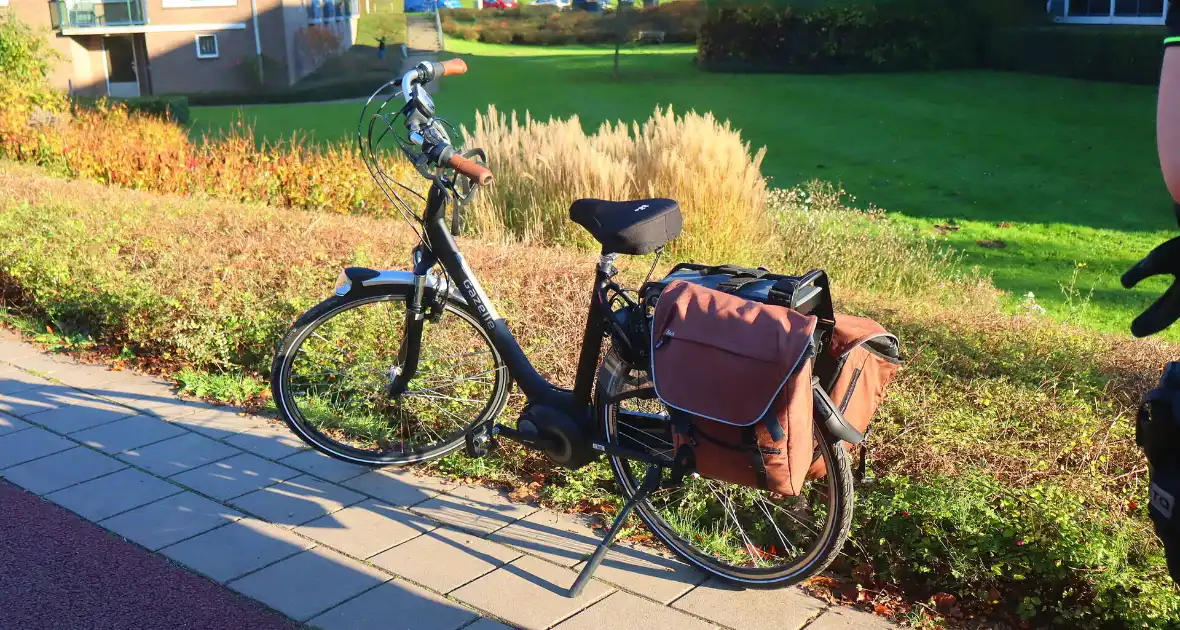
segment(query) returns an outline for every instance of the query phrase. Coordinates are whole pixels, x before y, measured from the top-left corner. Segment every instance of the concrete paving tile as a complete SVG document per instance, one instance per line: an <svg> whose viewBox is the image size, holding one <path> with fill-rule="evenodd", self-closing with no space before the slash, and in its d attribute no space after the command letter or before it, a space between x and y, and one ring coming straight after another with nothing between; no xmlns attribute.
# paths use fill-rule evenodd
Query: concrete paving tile
<svg viewBox="0 0 1180 630"><path fill-rule="evenodd" d="M222 408L215 408L187 416L170 420L173 423L214 439L222 440L249 430L267 426L267 422L263 419L256 416L242 415L232 409Z"/></svg>
<svg viewBox="0 0 1180 630"><path fill-rule="evenodd" d="M244 517L241 513L191 492L183 492L101 521L100 525L151 550L156 550Z"/></svg>
<svg viewBox="0 0 1180 630"><path fill-rule="evenodd" d="M570 598L565 595L577 576L574 572L528 556L523 557L451 593L452 597L528 630L544 630L586 608L614 591L610 586L592 580L578 598Z"/></svg>
<svg viewBox="0 0 1180 630"><path fill-rule="evenodd" d="M135 415L134 410L102 400L93 396L72 390L62 388L46 397L45 402L55 406L27 416L30 421L44 426L56 432L66 434L102 425ZM39 390L29 390L23 394Z"/></svg>
<svg viewBox="0 0 1180 630"><path fill-rule="evenodd" d="M15 351L14 356L4 357L23 370L53 376L60 372L73 368L76 364L68 355L47 353L30 344L22 344L22 348Z"/></svg>
<svg viewBox="0 0 1180 630"><path fill-rule="evenodd" d="M249 597L256 599L297 620L304 621L392 578L373 568L332 551L314 547L228 584L229 587Z"/></svg>
<svg viewBox="0 0 1180 630"><path fill-rule="evenodd" d="M899 626L884 618L866 612L840 606L832 606L817 619L807 626L807 630L888 630L898 628Z"/></svg>
<svg viewBox="0 0 1180 630"><path fill-rule="evenodd" d="M53 385L50 381L10 365L6 364L0 364L0 394L9 394L41 386Z"/></svg>
<svg viewBox="0 0 1180 630"><path fill-rule="evenodd" d="M48 385L35 388L21 390L7 394L0 394L0 411L16 416L26 418L31 415L56 408L59 404L57 394L63 394L68 390L56 385Z"/></svg>
<svg viewBox="0 0 1180 630"><path fill-rule="evenodd" d="M508 524L525 517L536 511L536 507L512 502L507 497L507 493L482 487L469 485L456 488L447 493L436 497L411 508L415 512L429 517L445 525L483 535L493 532Z"/></svg>
<svg viewBox="0 0 1180 630"><path fill-rule="evenodd" d="M226 582L312 547L314 543L294 535L282 528L252 518L245 518L161 549L160 553L218 582Z"/></svg>
<svg viewBox="0 0 1180 630"><path fill-rule="evenodd" d="M170 479L206 495L222 500L233 498L299 475L297 471L247 453L239 455L174 475Z"/></svg>
<svg viewBox="0 0 1180 630"><path fill-rule="evenodd" d="M623 620L628 628L673 628L677 630L718 630L718 626L701 620L669 607L657 604L625 592L616 592L564 622L557 625L553 630L598 630L602 628L620 627Z"/></svg>
<svg viewBox="0 0 1180 630"><path fill-rule="evenodd" d="M664 551L653 549L617 544L611 547L595 574L596 578L667 605L706 580L706 575ZM579 563L574 570L580 570L585 563Z"/></svg>
<svg viewBox="0 0 1180 630"><path fill-rule="evenodd" d="M170 382L162 378L126 371L112 372L112 377L102 385L100 395L126 405L136 407L135 401L147 402L152 399L159 401L170 401L175 399L175 386Z"/></svg>
<svg viewBox="0 0 1180 630"><path fill-rule="evenodd" d="M280 459L299 452L309 448L303 441L298 438L289 430L275 426L268 425L251 429L226 438L225 442L239 448L269 459Z"/></svg>
<svg viewBox="0 0 1180 630"><path fill-rule="evenodd" d="M47 499L64 507L91 521L98 521L128 510L147 504L183 491L174 485L138 470L128 468L121 471L101 477L46 495Z"/></svg>
<svg viewBox="0 0 1180 630"><path fill-rule="evenodd" d="M11 482L37 494L45 494L119 470L126 467L122 462L83 447L77 447L6 469L2 476Z"/></svg>
<svg viewBox="0 0 1180 630"><path fill-rule="evenodd" d="M32 427L25 430L10 433L0 436L0 470L54 453L76 447L77 443L38 427Z"/></svg>
<svg viewBox="0 0 1180 630"><path fill-rule="evenodd" d="M306 450L282 459L280 463L329 481L339 483L374 470L370 467L354 464L331 457L314 450Z"/></svg>
<svg viewBox="0 0 1180 630"><path fill-rule="evenodd" d="M86 390L93 394L95 390L101 390L104 383L117 380L119 373L102 365L80 363L73 365L70 369L53 373L53 378L71 387Z"/></svg>
<svg viewBox="0 0 1180 630"><path fill-rule="evenodd" d="M411 540L370 558L371 563L435 590L446 593L521 556L519 551L479 538L472 534L444 528L439 528Z"/></svg>
<svg viewBox="0 0 1180 630"><path fill-rule="evenodd" d="M0 412L0 436L28 428L30 425L28 423L13 416Z"/></svg>
<svg viewBox="0 0 1180 630"><path fill-rule="evenodd" d="M254 514L272 523L286 527L295 527L363 500L365 496L337 485L306 475L301 475L269 487L255 491L232 500L234 506Z"/></svg>
<svg viewBox="0 0 1180 630"><path fill-rule="evenodd" d="M296 528L295 532L354 557L365 559L436 528L437 524L429 519L371 499L317 519Z"/></svg>
<svg viewBox="0 0 1180 630"><path fill-rule="evenodd" d="M130 406L168 420L176 419L217 408L213 405L204 402L181 399L173 393L170 397L154 396L136 399L128 403Z"/></svg>
<svg viewBox="0 0 1180 630"><path fill-rule="evenodd" d="M546 510L540 510L490 535L487 539L511 546L554 563L570 567L589 557L601 540L590 527L597 519L578 514L564 514Z"/></svg>
<svg viewBox="0 0 1180 630"><path fill-rule="evenodd" d="M72 433L70 437L93 447L112 454L161 441L187 433L184 429L149 415L136 415L124 419Z"/></svg>
<svg viewBox="0 0 1180 630"><path fill-rule="evenodd" d="M408 582L394 580L385 583L312 619L310 625L326 630L400 630L412 628L416 630L457 630L478 616L475 612Z"/></svg>
<svg viewBox="0 0 1180 630"><path fill-rule="evenodd" d="M493 619L487 618L486 617L463 629L464 630L514 630L516 629L512 626L507 625Z"/></svg>
<svg viewBox="0 0 1180 630"><path fill-rule="evenodd" d="M183 434L160 442L128 450L118 455L120 459L145 469L155 474L166 477L242 453L240 450L196 433L184 432Z"/></svg>
<svg viewBox="0 0 1180 630"><path fill-rule="evenodd" d="M375 470L345 481L344 485L393 505L410 506L423 502L446 490L456 487L456 484L431 476L415 474L412 470L391 468Z"/></svg>
<svg viewBox="0 0 1180 630"><path fill-rule="evenodd" d="M824 603L804 593L799 588L769 589L743 589L723 583L716 579L711 579L674 603L673 607L737 630L798 630L827 607Z"/></svg>

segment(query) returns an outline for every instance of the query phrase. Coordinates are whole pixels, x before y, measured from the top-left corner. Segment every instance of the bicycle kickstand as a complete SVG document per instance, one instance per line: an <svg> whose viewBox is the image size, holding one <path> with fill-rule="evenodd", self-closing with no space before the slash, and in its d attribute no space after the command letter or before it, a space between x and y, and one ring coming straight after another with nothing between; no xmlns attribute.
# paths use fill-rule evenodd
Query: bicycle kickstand
<svg viewBox="0 0 1180 630"><path fill-rule="evenodd" d="M603 560L610 545L626 521L637 503L645 499L647 495L658 487L661 479L661 467L652 464L648 469L640 487L632 497L621 509L605 538L601 542L590 559L568 591L567 596L573 598L579 596L591 577Z"/></svg>

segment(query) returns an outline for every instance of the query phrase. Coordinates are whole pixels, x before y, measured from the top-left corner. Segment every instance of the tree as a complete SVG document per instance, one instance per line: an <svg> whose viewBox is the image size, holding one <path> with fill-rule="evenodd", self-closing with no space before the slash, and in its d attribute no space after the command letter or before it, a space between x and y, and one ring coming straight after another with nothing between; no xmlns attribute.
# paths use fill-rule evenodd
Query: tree
<svg viewBox="0 0 1180 630"><path fill-rule="evenodd" d="M613 77L616 81L620 79L619 71L621 48L623 44L632 40L636 23L637 13L634 7L634 2L625 2L620 0L612 21L614 33L615 47L613 70Z"/></svg>

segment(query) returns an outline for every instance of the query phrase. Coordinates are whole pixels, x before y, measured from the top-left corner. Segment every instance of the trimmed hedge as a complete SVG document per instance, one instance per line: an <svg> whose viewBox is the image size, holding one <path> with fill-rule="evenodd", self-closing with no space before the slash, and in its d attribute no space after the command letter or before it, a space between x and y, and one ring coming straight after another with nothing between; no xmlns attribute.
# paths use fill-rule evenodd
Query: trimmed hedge
<svg viewBox="0 0 1180 630"><path fill-rule="evenodd" d="M728 71L816 72L847 72L933 70L978 67L986 57L987 35L996 24L1010 24L1032 19L1031 4L1023 0L965 0L950 2L943 0L852 0L845 2L794 2L787 4L728 2L715 6L704 23L699 36L698 64L704 69Z"/></svg>
<svg viewBox="0 0 1180 630"><path fill-rule="evenodd" d="M347 81L303 87L295 87L281 90L269 91L227 92L197 93L187 95L187 99L192 105L202 106L272 104L308 102L367 97L371 95L381 84L382 80L362 79L363 80ZM388 80L392 77L385 76L383 80Z"/></svg>
<svg viewBox="0 0 1180 630"><path fill-rule="evenodd" d="M1086 79L1138 84L1157 84L1160 77L1162 54L1161 42L1166 33L1164 27L1058 26L998 29L991 36L988 48L989 68Z"/></svg>
<svg viewBox="0 0 1180 630"><path fill-rule="evenodd" d="M499 11L491 10L459 9L443 12L441 22L444 34L466 40L497 44L548 45L593 44L615 43L620 25L618 13L592 13L584 11L558 11L555 7L524 5L517 8ZM708 7L699 0L681 0L653 7L637 8L623 13L628 33L632 36L639 31L663 31L665 43L691 43L697 41L697 34L706 17Z"/></svg>
<svg viewBox="0 0 1180 630"><path fill-rule="evenodd" d="M126 98L93 97L81 95L74 95L70 98L76 106L92 109L96 108L101 101L107 101L124 105L129 112L152 116L161 119L187 125L191 119L189 107L189 99L181 95L169 95Z"/></svg>

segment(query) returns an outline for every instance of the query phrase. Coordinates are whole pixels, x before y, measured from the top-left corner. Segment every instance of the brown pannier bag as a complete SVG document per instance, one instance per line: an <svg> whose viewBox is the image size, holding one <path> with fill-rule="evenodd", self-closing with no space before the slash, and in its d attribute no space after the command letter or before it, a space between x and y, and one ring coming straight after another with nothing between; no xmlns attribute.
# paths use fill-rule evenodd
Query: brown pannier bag
<svg viewBox="0 0 1180 630"><path fill-rule="evenodd" d="M883 399L886 387L893 379L900 365L899 343L897 337L888 332L877 322L867 318L836 313L833 334L825 353L826 374L821 377L821 383L845 419L858 431L864 434ZM823 462L818 460L813 463L807 475L814 478L822 478L826 473Z"/></svg>
<svg viewBox="0 0 1180 630"><path fill-rule="evenodd" d="M800 492L813 456L813 417L812 364L816 318L783 307L759 303L677 279L667 286L658 300L652 324L652 379L658 397L672 410L674 425L674 446L679 453L684 445L691 447L694 470L702 476L789 495Z"/></svg>

